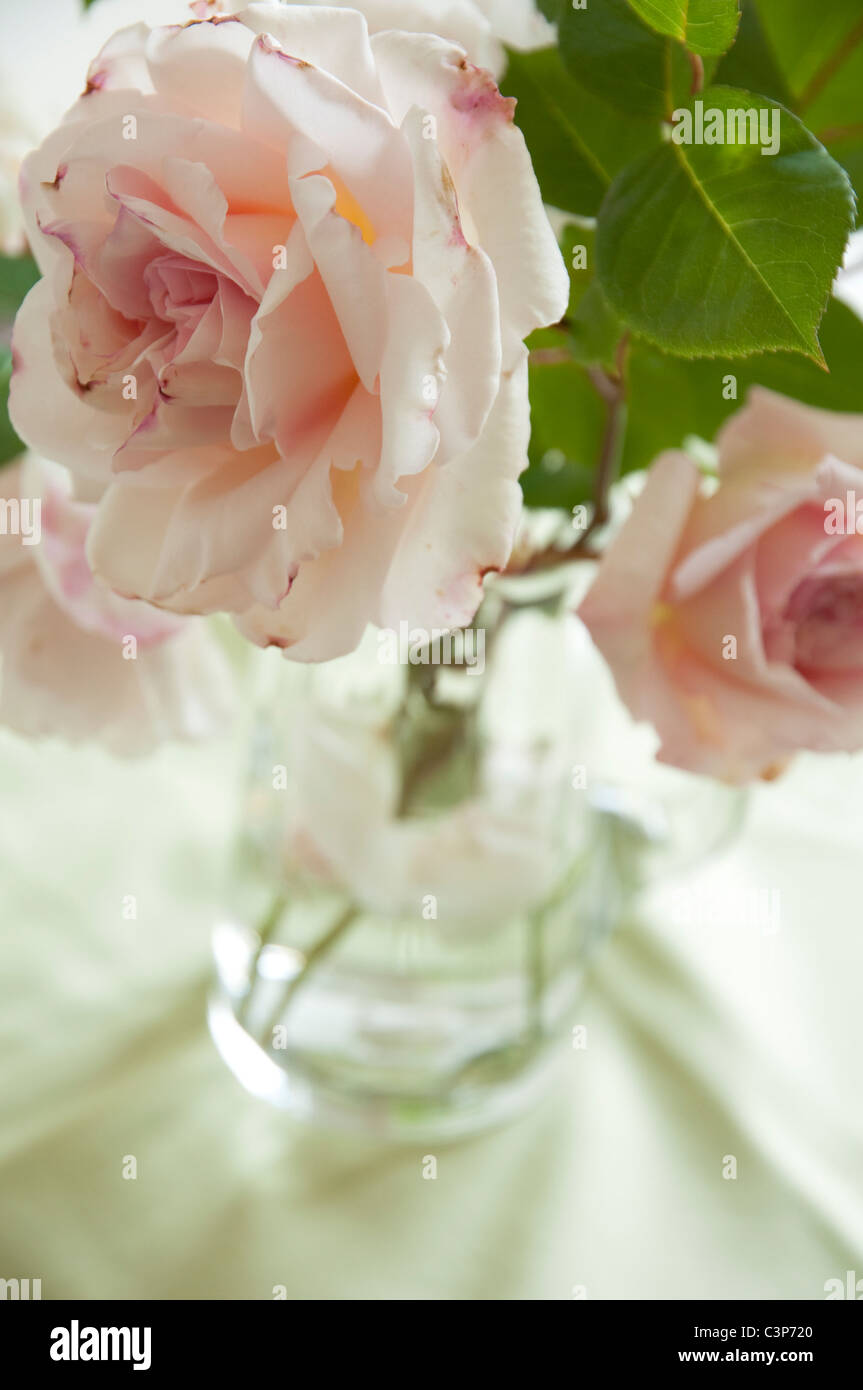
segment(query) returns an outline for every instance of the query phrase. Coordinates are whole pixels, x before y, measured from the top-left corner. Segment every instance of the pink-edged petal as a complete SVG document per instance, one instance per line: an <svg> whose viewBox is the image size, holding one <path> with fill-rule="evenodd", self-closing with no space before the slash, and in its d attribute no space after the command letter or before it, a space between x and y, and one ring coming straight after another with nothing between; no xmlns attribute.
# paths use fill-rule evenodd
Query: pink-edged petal
<svg viewBox="0 0 863 1390"><path fill-rule="evenodd" d="M149 84L170 109L189 112L217 123L239 129L246 64L253 36L237 16L229 16L222 19L157 28L150 33L145 46L145 59Z"/></svg>
<svg viewBox="0 0 863 1390"><path fill-rule="evenodd" d="M358 228L334 212L336 192L331 182L322 176L310 175L292 181L295 209L303 227L308 247L317 267L340 326L344 341L362 383L370 391L374 389L383 358L387 325L386 272L366 245Z"/></svg>
<svg viewBox="0 0 863 1390"><path fill-rule="evenodd" d="M709 584L689 601L679 603L662 619L673 633L675 645L685 643L691 653L726 680L748 685L774 697L796 701L803 707L823 708L825 703L802 676L785 661L775 659L772 650L765 650L762 618L755 579L754 557L751 551L731 563L719 583ZM735 658L729 662L723 654L728 636L735 639Z"/></svg>
<svg viewBox="0 0 863 1390"><path fill-rule="evenodd" d="M767 444L750 460L751 468L733 467L715 493L694 506L682 540L683 557L674 574L670 589L672 599L683 599L705 586L738 556L786 518L790 518L799 508L811 505L821 510L822 533L824 529L823 501L830 497L844 497L845 489L863 486L863 473L827 455L816 468L812 468L822 454L801 452L795 460L793 451L787 467L783 459L770 454Z"/></svg>
<svg viewBox="0 0 863 1390"><path fill-rule="evenodd" d="M811 473L813 465L829 454L857 468L863 468L863 415L838 413L805 405L757 386L750 391L745 405L724 425L717 438L720 476L725 480L734 476L776 472L788 476L796 470L805 476Z"/></svg>
<svg viewBox="0 0 863 1390"><path fill-rule="evenodd" d="M373 616L399 535L401 513L390 510L369 514L362 503L358 469L352 475L334 474L337 502L345 526L342 544L301 567L289 594L275 614L261 607L252 608L235 620L241 633L257 645L281 647L292 660L313 662L324 661L348 653L356 647Z"/></svg>
<svg viewBox="0 0 863 1390"><path fill-rule="evenodd" d="M179 157L205 166L228 202L232 214L281 212L290 215L291 203L284 149L251 142L247 133L200 118L167 110L158 96L111 90L83 98L73 107L66 121L25 161L22 170L22 197L28 217L28 234L38 230L37 222L59 219L105 221L107 231L117 212L105 188L105 174L117 165L130 165L157 184L162 180L164 160ZM124 138L126 129L135 138ZM134 116L134 129L127 123Z"/></svg>
<svg viewBox="0 0 863 1390"><path fill-rule="evenodd" d="M524 348L517 366L503 377L500 390L480 439L465 454L426 472L410 506L374 620L383 626L396 627L402 619L429 629L458 627L470 623L482 598L484 574L503 568L508 560L521 507L521 493L516 479L526 466L529 429L526 352Z"/></svg>
<svg viewBox="0 0 863 1390"><path fill-rule="evenodd" d="M314 458L335 425L357 382L357 373L327 291L309 253L299 225L288 244L286 268L275 271L251 327L245 369L248 398L248 427L256 439L275 439L284 456L304 456L308 463ZM235 426L235 439L246 433L240 411Z"/></svg>
<svg viewBox="0 0 863 1390"><path fill-rule="evenodd" d="M75 469L90 478L104 480L109 474L111 457L122 442L128 429L127 416L92 410L61 374L53 353L50 324L55 294L48 279L42 279L31 289L17 315L13 338L13 371L9 400L10 417L18 435L34 449Z"/></svg>
<svg viewBox="0 0 863 1390"><path fill-rule="evenodd" d="M427 290L416 279L392 273L386 281L388 321L386 346L380 372L380 391L383 428L381 458L370 488L377 506L398 508L403 505L403 493L396 485L400 479L414 476L422 472L436 455L440 442L435 416L445 378L444 356L450 340L449 329Z"/></svg>
<svg viewBox="0 0 863 1390"><path fill-rule="evenodd" d="M145 226L126 209L121 207L110 232L98 240L92 254L83 260L84 269L112 306L128 318L148 318L152 313L152 307L145 280L145 273L153 259L162 253L163 249L152 229Z"/></svg>
<svg viewBox="0 0 863 1390"><path fill-rule="evenodd" d="M755 573L759 606L765 624L769 625L772 619L780 617L796 585L840 545L844 538L825 534L825 515L823 507L814 504L797 508L770 528L760 537L755 550Z"/></svg>
<svg viewBox="0 0 863 1390"><path fill-rule="evenodd" d="M263 290L257 269L244 254L227 244L223 232L227 203L207 166L168 158L164 163L162 184L158 184L130 164L112 167L106 178L107 188L119 204L155 235L166 248L234 279L247 294L258 298Z"/></svg>
<svg viewBox="0 0 863 1390"><path fill-rule="evenodd" d="M146 57L147 45L152 31L146 23L140 22L118 31L107 41L89 67L85 95L114 90L134 90L144 93L152 93L154 89L150 78Z"/></svg>
<svg viewBox="0 0 863 1390"><path fill-rule="evenodd" d="M469 245L463 231L454 186L434 140L425 137L422 114L416 109L407 116L403 128L412 153L414 170L414 230L412 250L412 274L427 287L450 330L451 340L444 357L446 380L434 419L441 436L440 450L443 460L464 452L479 438L498 391L502 363L498 288L493 266L483 250Z"/></svg>
<svg viewBox="0 0 863 1390"><path fill-rule="evenodd" d="M94 572L116 591L179 612L242 611L256 602L274 606L289 589L292 575L281 532L274 528L274 509L286 502L299 477L297 469L278 457L271 445L237 454L224 447L200 448L164 457L141 474L123 474L103 496L88 540L88 558Z"/></svg>
<svg viewBox="0 0 863 1390"><path fill-rule="evenodd" d="M289 54L330 74L369 103L383 105L382 95L369 42L367 25L363 15L363 4L346 7L326 5L274 5L257 3L242 9L237 17L257 35L268 34Z"/></svg>
<svg viewBox="0 0 863 1390"><path fill-rule="evenodd" d="M264 34L255 41L248 68L244 108L244 126L251 136L287 153L289 173L298 176L314 172L332 172L351 195L367 223L369 241L385 234L410 239L410 164L404 139L386 112L361 97L329 73L285 52Z"/></svg>
<svg viewBox="0 0 863 1390"><path fill-rule="evenodd" d="M624 664L635 668L647 644L650 614L663 595L700 482L698 468L686 454L674 451L660 455L649 470L643 491L627 521L605 555L579 613L602 651L614 649L616 658L625 658Z"/></svg>
<svg viewBox="0 0 863 1390"><path fill-rule="evenodd" d="M148 753L165 739L209 737L228 722L232 708L231 673L227 662L203 624L190 623L188 629L128 659L122 645L79 627L55 604L34 565L3 579L0 607L0 723L30 737L59 736L71 741L94 740L123 755Z"/></svg>
<svg viewBox="0 0 863 1390"><path fill-rule="evenodd" d="M391 31L373 36L372 44L390 110L400 123L414 105L436 116L439 148L454 181L467 240L485 249L496 270L499 284L504 365L511 366L521 340L537 327L557 322L565 311L569 292L568 276L545 210L522 133L513 123L514 102L502 97L490 73L467 62L460 50L435 37Z"/></svg>
<svg viewBox="0 0 863 1390"><path fill-rule="evenodd" d="M197 449L220 445L229 437L234 414L234 405L188 405L184 400L173 400L159 394L152 409L117 452L113 462L114 472L118 474L143 470L169 453L177 453L184 449Z"/></svg>
<svg viewBox="0 0 863 1390"><path fill-rule="evenodd" d="M355 7L365 15L371 33L393 29L432 34L459 44L473 61L497 72L505 66L504 52L478 0L357 0Z"/></svg>
<svg viewBox="0 0 863 1390"><path fill-rule="evenodd" d="M469 622L481 598L483 573L506 564L519 512L521 495L515 480L525 465L529 427L526 390L526 356L504 384L481 441L463 457L405 482L405 506L397 509L368 508L358 472L334 477L334 493L344 527L343 543L311 564L302 565L292 588L276 614L255 607L236 620L242 633L260 645L282 647L293 660L323 661L353 650L370 621L395 626L402 619L428 627L450 627Z"/></svg>
<svg viewBox="0 0 863 1390"><path fill-rule="evenodd" d="M72 499L70 478L64 469L30 454L21 471L20 486L25 494L41 498L41 539L31 552L46 588L57 604L79 628L120 643L129 635L135 637L139 647L145 649L162 642L180 630L181 621L146 604L127 601L95 581L86 558L86 539L96 508Z"/></svg>
<svg viewBox="0 0 863 1390"><path fill-rule="evenodd" d="M770 764L799 746L842 747L839 710L813 691L801 700L801 687L794 672L780 673L760 655L759 615L752 563L743 559L733 560L730 589L723 578L722 591L703 590L689 615L685 603L672 605L664 601L687 524L700 484L698 469L684 453L667 453L654 462L632 514L601 563L594 584L578 611L612 671L619 693L636 719L651 721L661 738L661 760L737 783L758 776ZM717 659L730 627L738 640L738 651L746 669L740 672L736 662ZM733 603L732 621L726 623L722 609Z"/></svg>

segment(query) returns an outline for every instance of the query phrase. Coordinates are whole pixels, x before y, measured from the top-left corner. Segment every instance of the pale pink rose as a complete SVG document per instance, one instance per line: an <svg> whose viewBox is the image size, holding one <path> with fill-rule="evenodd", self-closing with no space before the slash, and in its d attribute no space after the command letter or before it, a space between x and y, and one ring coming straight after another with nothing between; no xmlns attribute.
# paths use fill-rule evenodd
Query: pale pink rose
<svg viewBox="0 0 863 1390"><path fill-rule="evenodd" d="M229 667L200 619L186 619L119 597L95 582L85 557L85 543L94 508L70 498L68 477L63 469L29 455L0 471L0 488L7 523L0 533L0 722L27 735L60 735L72 741L95 738L116 752L141 753L168 737L199 737L213 733L228 717L231 706ZM15 498L26 524L15 534L7 521L16 514L5 506ZM26 499L30 509L22 513L20 500Z"/></svg>
<svg viewBox="0 0 863 1390"><path fill-rule="evenodd" d="M838 529L850 494L863 504L863 417L816 410L758 388L719 434L719 489L707 496L697 466L682 452L665 453L654 464L630 518L607 554L580 613L611 668L622 697L636 717L653 722L662 739L662 760L737 783L763 775L796 750L849 751L863 746L863 535L856 533L852 502L846 532Z"/></svg>
<svg viewBox="0 0 863 1390"><path fill-rule="evenodd" d="M561 316L567 300L567 279L510 100L450 42L391 30L369 38L365 20L356 10L254 4L237 16L152 30L141 24L114 36L91 67L87 92L23 169L22 190L30 237L44 276L25 301L16 323L11 415L23 439L73 469L81 494L99 501L87 544L90 567L115 591L179 613L232 612L245 636L304 660L322 660L353 648L368 622L450 628L470 621L481 597L483 574L506 564L516 523L529 427L524 336Z"/></svg>

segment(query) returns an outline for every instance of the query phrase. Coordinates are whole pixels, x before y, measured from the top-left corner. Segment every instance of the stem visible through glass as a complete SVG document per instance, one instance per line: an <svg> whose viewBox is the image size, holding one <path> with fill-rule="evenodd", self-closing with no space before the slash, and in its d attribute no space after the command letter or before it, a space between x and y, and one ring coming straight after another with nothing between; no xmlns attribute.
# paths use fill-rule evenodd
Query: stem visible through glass
<svg viewBox="0 0 863 1390"><path fill-rule="evenodd" d="M258 944L249 962L246 986L237 1014L238 1021L245 1026L262 955L278 927L287 905L286 895L280 891L275 897L265 916L257 929Z"/></svg>
<svg viewBox="0 0 863 1390"><path fill-rule="evenodd" d="M351 903L316 942L303 953L304 963L287 984L274 1010L271 1011L266 1024L260 1031L258 1039L261 1046L266 1046L274 1028L284 1016L299 989L305 984L316 966L332 949L360 914L360 910Z"/></svg>

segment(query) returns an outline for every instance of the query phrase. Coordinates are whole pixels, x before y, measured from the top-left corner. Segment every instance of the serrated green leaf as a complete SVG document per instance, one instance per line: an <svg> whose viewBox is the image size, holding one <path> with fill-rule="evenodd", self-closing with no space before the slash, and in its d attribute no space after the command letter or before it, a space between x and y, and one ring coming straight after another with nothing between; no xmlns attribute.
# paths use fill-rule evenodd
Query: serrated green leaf
<svg viewBox="0 0 863 1390"><path fill-rule="evenodd" d="M627 161L656 143L657 133L644 123L616 111L581 86L567 71L555 46L530 53L509 52L507 72L500 86L505 94L517 98L516 121L525 136L545 202L565 211L594 217L614 176Z"/></svg>
<svg viewBox="0 0 863 1390"><path fill-rule="evenodd" d="M669 144L627 168L615 181L604 202L599 217L598 275L611 307L634 330L667 351L686 356L740 355L778 349L801 352L821 361L817 330L853 222L854 196L846 174L796 118L776 103L735 89L713 87L701 97L704 112L746 110L779 114L780 148L774 156L763 157L760 144Z"/></svg>
<svg viewBox="0 0 863 1390"><path fill-rule="evenodd" d="M739 21L738 0L627 0L633 11L654 31L683 43L692 52L701 56L720 55L727 51L734 41Z"/></svg>
<svg viewBox="0 0 863 1390"><path fill-rule="evenodd" d="M859 225L863 212L863 201L860 196L863 189L863 128L858 132L850 131L846 134L839 131L830 138L827 147L831 155L845 170L858 196L857 218Z"/></svg>
<svg viewBox="0 0 863 1390"><path fill-rule="evenodd" d="M689 360L667 356L642 340L633 340L629 356L629 423L623 458L623 471L647 468L663 449L680 448L688 436L697 435L711 441L723 423L740 408L752 386L761 385L811 405L838 411L861 411L860 367L863 362L863 323L852 310L832 297L821 325L821 341L829 369L828 373L798 354L779 353L744 359ZM728 395L726 384L730 375L736 380L736 396Z"/></svg>

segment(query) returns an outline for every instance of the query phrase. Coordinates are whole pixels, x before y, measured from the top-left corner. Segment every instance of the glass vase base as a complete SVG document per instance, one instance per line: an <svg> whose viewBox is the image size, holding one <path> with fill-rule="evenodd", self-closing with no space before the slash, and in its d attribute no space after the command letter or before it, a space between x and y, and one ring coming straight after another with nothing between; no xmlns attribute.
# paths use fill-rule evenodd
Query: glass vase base
<svg viewBox="0 0 863 1390"><path fill-rule="evenodd" d="M530 1109L561 1075L567 1050L565 1039L556 1046L546 1044L534 1058L509 1047L475 1062L471 1080L449 1087L445 1093L422 1095L339 1085L338 1073L312 1075L301 1061L292 1066L289 1056L277 1063L239 1022L230 1000L217 988L210 997L208 1008L209 1029L218 1053L245 1090L297 1119L323 1129L361 1133L388 1141L425 1142L460 1139L505 1124Z"/></svg>

